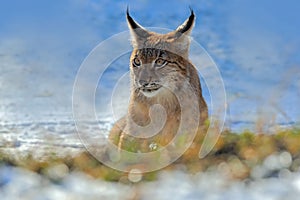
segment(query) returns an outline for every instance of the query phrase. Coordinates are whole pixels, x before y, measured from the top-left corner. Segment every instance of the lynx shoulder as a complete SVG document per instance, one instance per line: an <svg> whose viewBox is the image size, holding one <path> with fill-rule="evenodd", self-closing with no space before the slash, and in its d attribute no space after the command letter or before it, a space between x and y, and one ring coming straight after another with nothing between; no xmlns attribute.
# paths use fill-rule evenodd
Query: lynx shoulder
<svg viewBox="0 0 300 200"><path fill-rule="evenodd" d="M127 20L132 39L133 50L130 59L130 65L131 89L130 100L127 115L116 122L109 135L109 140L120 149L136 152L147 152L152 151L169 144L181 128L182 123L189 127L190 121L197 120L196 128L197 134L193 143L200 143L199 138L205 134L204 123L208 116L207 110L207 106L203 97L198 72L189 59L190 36L195 20L195 16L192 10L187 20L175 30L166 34L160 34L148 31L132 19L127 10ZM183 118L184 111L189 109L188 118ZM183 131L188 133L190 130L186 128Z"/></svg>

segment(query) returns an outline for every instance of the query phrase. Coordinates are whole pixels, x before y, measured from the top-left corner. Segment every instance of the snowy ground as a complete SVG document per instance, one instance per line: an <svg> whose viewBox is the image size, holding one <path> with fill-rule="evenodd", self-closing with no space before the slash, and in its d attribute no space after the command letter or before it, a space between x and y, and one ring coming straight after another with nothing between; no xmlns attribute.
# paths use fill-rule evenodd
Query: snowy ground
<svg viewBox="0 0 300 200"><path fill-rule="evenodd" d="M61 174L61 182L52 182L47 178L20 168L0 166L0 195L2 200L15 200L20 199L24 200L41 199L55 200L58 199L114 199L171 199L179 200L188 199L225 200L231 199L262 200L278 200L282 199L297 200L300 194L300 173L288 174L278 178L258 179L254 180L236 181L229 180L225 175L219 172L208 172L191 175L180 171L162 172L157 181L149 182L144 182L137 184L127 184L111 182L107 182L102 180L96 180L86 175L79 172L74 172L70 174Z"/></svg>
<svg viewBox="0 0 300 200"><path fill-rule="evenodd" d="M170 198L180 200L187 199L205 199L209 200L222 199L226 200L229 199L263 200L286 199L296 200L300 194L300 172L290 172L288 168L291 164L291 156L287 151L280 154L275 154L266 158L264 162L253 169L249 179L239 181L235 179L230 178L230 170L226 163L222 163L209 169L205 172L194 174L186 173L183 166L178 166L178 170L166 171L161 171L157 180L150 182L143 182L134 183L140 177L125 177L118 182L108 182L101 179L95 179L83 173L74 171L70 173L68 167L64 164L60 164L54 165L47 169L45 175L41 175L24 169L5 165L0 165L0 192L1 200L30 199L124 199L166 199ZM6 125L1 131L1 142L0 147L2 151L9 152L12 156L27 153L33 153L37 156L41 156L45 153L53 152L57 155L74 154L85 150L76 133L74 123L66 121L58 123L43 123L37 124L27 123ZM110 126L110 122L103 122L99 123L87 123L86 131L92 134L100 128L106 134ZM272 173L275 168L276 174Z"/></svg>
<svg viewBox="0 0 300 200"><path fill-rule="evenodd" d="M42 122L36 123L28 122L8 124L2 125L0 132L1 133L0 138L0 149L5 152L10 152L12 155L19 154L17 155L31 153L37 156L41 156L45 153L54 153L59 156L63 156L67 154L73 154L80 152L85 151L84 145L81 141L76 128L75 124L73 120L69 121L64 121ZM111 125L111 121L100 121L95 123L89 122L85 122L86 126L83 130L86 134L89 134L89 137L93 138L101 143L101 140L106 137Z"/></svg>

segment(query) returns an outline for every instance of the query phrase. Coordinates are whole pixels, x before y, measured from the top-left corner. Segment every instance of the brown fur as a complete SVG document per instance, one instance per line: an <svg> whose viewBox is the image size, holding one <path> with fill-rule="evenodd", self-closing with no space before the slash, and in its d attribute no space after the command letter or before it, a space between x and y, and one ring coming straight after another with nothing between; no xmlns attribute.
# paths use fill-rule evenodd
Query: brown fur
<svg viewBox="0 0 300 200"><path fill-rule="evenodd" d="M199 144L199 139L205 132L204 123L208 116L207 111L207 106L202 95L200 82L196 68L193 65L188 59L188 55L190 40L189 35L192 29L194 22L194 17L192 12L192 16L174 31L167 34L159 34L147 31L135 22L128 14L127 18L132 37L133 50L130 59L131 87L131 93L129 106L127 115L120 119L113 127L109 135L109 140L121 149L128 149L127 146L135 146L130 151L150 152L149 144L154 143L163 146L167 145L178 131L182 109L177 98L174 94L179 94L187 98L179 99L187 105L195 104L195 102L191 102L191 95L196 95L197 100L200 113L200 117L198 125L198 131L194 142ZM150 111L150 107L157 104L161 105L165 109L166 119L165 123L160 131L156 135L149 138L136 138L128 133L133 133L140 137L145 133L137 132L139 131L133 123L143 127L151 124ZM144 87L141 85L141 81L150 84L162 86L156 95L152 96L146 92L143 92ZM158 123L164 119L164 114L156 114L155 119ZM162 67L157 67L158 59L167 64ZM136 58L140 66L134 65ZM190 85L192 89L188 89L186 85ZM190 118L195 117L192 112Z"/></svg>

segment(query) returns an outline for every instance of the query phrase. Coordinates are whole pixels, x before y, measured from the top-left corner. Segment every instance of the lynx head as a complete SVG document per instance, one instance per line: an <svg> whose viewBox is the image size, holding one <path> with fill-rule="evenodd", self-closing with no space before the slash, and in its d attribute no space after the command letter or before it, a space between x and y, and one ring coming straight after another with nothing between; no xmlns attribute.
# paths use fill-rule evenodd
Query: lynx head
<svg viewBox="0 0 300 200"><path fill-rule="evenodd" d="M144 28L132 19L127 9L127 20L131 35L133 50L130 60L130 64L132 87L132 91L136 92L140 97L147 98L154 98L160 96L166 96L170 90L173 92L183 87L185 81L189 80L189 72L188 67L192 65L188 62L188 57L190 42L190 36L195 20L195 16L192 10L189 18L175 30L166 34L160 34L149 31Z"/></svg>

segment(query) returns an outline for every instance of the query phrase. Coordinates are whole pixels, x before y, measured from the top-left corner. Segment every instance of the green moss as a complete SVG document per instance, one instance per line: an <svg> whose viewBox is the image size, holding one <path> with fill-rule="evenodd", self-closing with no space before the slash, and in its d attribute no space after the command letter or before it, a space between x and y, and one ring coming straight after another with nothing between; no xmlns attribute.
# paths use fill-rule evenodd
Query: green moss
<svg viewBox="0 0 300 200"><path fill-rule="evenodd" d="M240 136L240 141L241 145L253 145L254 140L255 138L255 134L247 130L248 131L244 131Z"/></svg>

